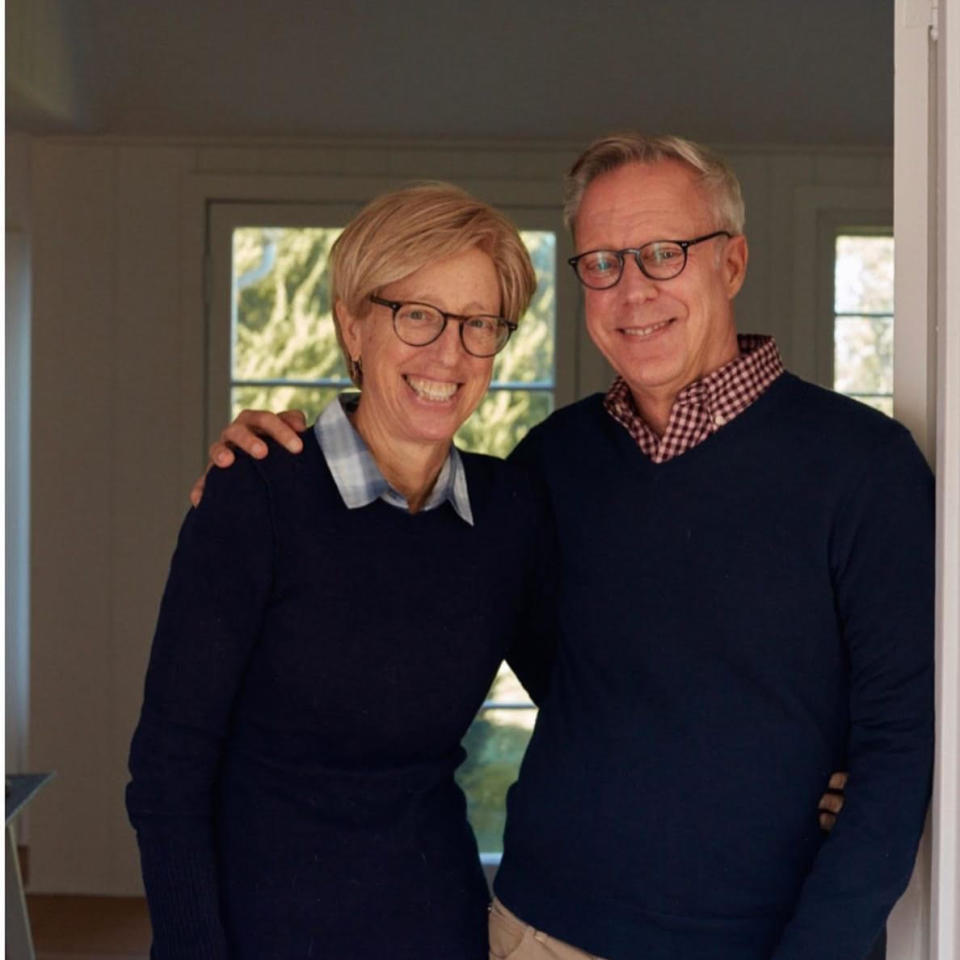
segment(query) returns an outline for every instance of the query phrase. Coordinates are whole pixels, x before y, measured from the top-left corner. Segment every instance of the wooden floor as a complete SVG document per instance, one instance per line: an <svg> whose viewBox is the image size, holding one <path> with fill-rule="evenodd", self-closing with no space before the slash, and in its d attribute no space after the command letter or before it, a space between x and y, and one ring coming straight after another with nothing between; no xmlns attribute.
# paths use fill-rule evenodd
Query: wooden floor
<svg viewBox="0 0 960 960"><path fill-rule="evenodd" d="M32 928L37 960L148 960L151 936L149 918L145 901L141 898L104 897L28 894L27 899Z"/></svg>

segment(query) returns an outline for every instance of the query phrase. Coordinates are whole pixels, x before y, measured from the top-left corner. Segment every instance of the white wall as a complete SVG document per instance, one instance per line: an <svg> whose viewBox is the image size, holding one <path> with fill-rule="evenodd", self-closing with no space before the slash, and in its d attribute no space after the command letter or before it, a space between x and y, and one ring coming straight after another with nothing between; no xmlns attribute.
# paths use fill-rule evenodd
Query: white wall
<svg viewBox="0 0 960 960"><path fill-rule="evenodd" d="M32 888L38 891L123 894L140 891L135 843L123 809L126 755L140 700L143 676L157 605L189 484L204 465L204 332L200 296L204 229L202 195L234 199L233 188L286 197L314 184L318 200L348 178L442 177L559 198L559 175L576 151L576 144L222 143L144 140L47 138L33 143L33 387L31 584L32 648L30 766L58 770L58 780L35 801L31 846ZM741 330L775 333L791 367L807 378L818 374L817 332L810 299L798 308L796 295L814 284L817 211L860 206L865 195L887 197L891 189L891 162L888 150L725 150L742 176L748 207L751 266L738 309Z"/></svg>

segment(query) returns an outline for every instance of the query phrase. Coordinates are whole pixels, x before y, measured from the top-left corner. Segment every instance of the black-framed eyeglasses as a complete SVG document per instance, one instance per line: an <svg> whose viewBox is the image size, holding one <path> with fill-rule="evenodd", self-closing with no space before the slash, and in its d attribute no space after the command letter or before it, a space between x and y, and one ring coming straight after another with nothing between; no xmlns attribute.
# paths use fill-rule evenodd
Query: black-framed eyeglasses
<svg viewBox="0 0 960 960"><path fill-rule="evenodd" d="M633 255L638 267L645 276L654 280L668 280L680 275L687 263L689 248L719 236L732 237L728 231L721 230L690 240L660 240L647 243L638 248L627 248L619 250L591 250L572 257L568 261L582 284L592 289L605 289L615 286L622 277L626 255Z"/></svg>
<svg viewBox="0 0 960 960"><path fill-rule="evenodd" d="M476 357L490 357L498 353L505 345L518 325L502 317L489 315L463 315L445 312L432 305L418 302L392 301L370 294L369 301L392 310L394 331L400 340L410 346L426 346L439 338L450 320L458 322L460 340L466 352Z"/></svg>

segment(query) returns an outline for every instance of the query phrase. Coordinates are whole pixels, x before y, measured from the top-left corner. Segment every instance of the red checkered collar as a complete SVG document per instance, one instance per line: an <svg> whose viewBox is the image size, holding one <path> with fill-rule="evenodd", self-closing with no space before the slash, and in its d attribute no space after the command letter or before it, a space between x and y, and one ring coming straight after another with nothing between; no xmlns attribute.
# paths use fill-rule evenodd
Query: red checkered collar
<svg viewBox="0 0 960 960"><path fill-rule="evenodd" d="M773 337L747 334L738 336L739 356L706 376L687 385L676 396L664 435L659 437L640 415L627 383L619 376L606 395L604 403L609 414L628 431L644 453L657 463L665 462L686 452L710 436L752 404L785 370Z"/></svg>

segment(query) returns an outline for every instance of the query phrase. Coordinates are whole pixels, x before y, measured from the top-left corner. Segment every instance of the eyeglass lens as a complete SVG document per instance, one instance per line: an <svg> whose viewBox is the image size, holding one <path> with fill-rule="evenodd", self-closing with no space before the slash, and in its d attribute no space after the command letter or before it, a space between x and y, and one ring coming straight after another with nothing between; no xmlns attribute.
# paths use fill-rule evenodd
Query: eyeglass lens
<svg viewBox="0 0 960 960"><path fill-rule="evenodd" d="M671 279L682 271L686 258L685 250L679 244L668 241L657 241L643 246L633 254L644 274L653 279ZM576 264L578 276L587 286L598 287L612 286L620 279L627 254L614 251L601 251L591 252L579 258Z"/></svg>
<svg viewBox="0 0 960 960"><path fill-rule="evenodd" d="M395 311L395 328L398 335L404 342L414 346L426 345L438 338L446 322L444 314L428 304L404 303ZM499 351L509 335L509 329L499 317L478 315L464 318L460 325L461 341L468 352L476 356L491 356Z"/></svg>

